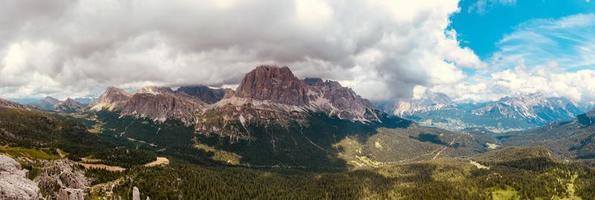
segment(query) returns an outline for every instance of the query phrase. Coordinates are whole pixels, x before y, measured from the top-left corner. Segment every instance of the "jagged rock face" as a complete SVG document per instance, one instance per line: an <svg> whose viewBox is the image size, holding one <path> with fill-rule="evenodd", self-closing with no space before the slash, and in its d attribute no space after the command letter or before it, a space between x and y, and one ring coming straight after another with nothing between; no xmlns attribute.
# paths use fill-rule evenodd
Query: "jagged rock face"
<svg viewBox="0 0 595 200"><path fill-rule="evenodd" d="M372 103L356 94L352 89L341 86L337 81L323 81L309 78L304 81L309 85L309 103L310 105L319 109L324 112L329 113L329 115L338 117L342 119L345 119L361 121L375 121L379 119Z"/></svg>
<svg viewBox="0 0 595 200"><path fill-rule="evenodd" d="M55 106L54 110L58 112L63 112L70 113L81 112L85 107L84 105L70 98L67 98L66 100L55 105Z"/></svg>
<svg viewBox="0 0 595 200"><path fill-rule="evenodd" d="M305 112L299 107L286 105L265 103L261 101L253 101L248 99L238 98L232 98L230 99L225 99L217 103L216 107L207 110L200 115L196 124L196 129L203 134L214 134L223 137L228 137L231 141L246 140L253 139L251 134L248 130L248 125L262 125L273 124L283 126L288 125L290 120L302 120L305 116Z"/></svg>
<svg viewBox="0 0 595 200"><path fill-rule="evenodd" d="M121 109L131 97L127 92L121 89L113 87L109 87L99 98L97 102L92 105L91 110L99 111L104 110L112 111Z"/></svg>
<svg viewBox="0 0 595 200"><path fill-rule="evenodd" d="M197 98L206 103L211 104L215 103L223 99L227 92L223 89L212 89L207 86L199 85L197 86L184 86L177 89L176 92L178 92L186 94Z"/></svg>
<svg viewBox="0 0 595 200"><path fill-rule="evenodd" d="M318 78L309 78L301 80L295 77L287 67L261 66L247 74L235 94L220 101L209 108L197 121L197 130L206 134L215 134L229 137L233 139L251 139L246 126L251 124L262 125L273 124L282 126L290 121L302 122L310 112L321 112L333 117L352 121L369 122L380 122L380 111L376 110L368 100L362 98L349 88L344 87L335 81L324 81ZM290 96L294 98L285 98Z"/></svg>
<svg viewBox="0 0 595 200"><path fill-rule="evenodd" d="M120 89L111 87L100 97L98 102L90 110L99 111L103 110L120 112L121 116L129 116L141 118L147 118L154 121L163 122L169 119L178 120L187 125L193 125L196 120L197 113L201 111L205 104L197 98L191 96L184 93L176 92L167 87L159 87L149 86L141 89L136 93L131 95Z"/></svg>
<svg viewBox="0 0 595 200"><path fill-rule="evenodd" d="M294 76L290 69L288 67L260 66L247 74L241 82L236 91L234 96L242 98L249 98L259 100L266 100L277 103L302 106L307 104L307 88L305 83Z"/></svg>
<svg viewBox="0 0 595 200"><path fill-rule="evenodd" d="M202 102L189 96L179 94L171 93L136 93L127 101L121 110L121 114L125 116L132 116L142 118L148 118L155 121L164 122L169 119L177 119L187 125L192 125L196 120L196 115L204 106Z"/></svg>
<svg viewBox="0 0 595 200"><path fill-rule="evenodd" d="M0 155L0 199L23 200L35 200L39 199L40 195L40 190L36 183L26 178L27 174L27 170L22 169L20 164L12 158L2 155Z"/></svg>
<svg viewBox="0 0 595 200"><path fill-rule="evenodd" d="M62 160L52 161L48 162L42 170L39 176L35 178L35 182L37 182L44 196L48 196L52 199L84 200L85 195L90 186L90 182L84 175L84 171L81 166L74 162L69 160L64 159Z"/></svg>
<svg viewBox="0 0 595 200"><path fill-rule="evenodd" d="M234 97L268 101L279 104L304 107L304 110L317 111L324 112L330 115L344 119L362 121L378 120L374 106L367 100L362 98L349 88L344 87L335 81L324 81L319 78L308 78L301 80L294 76L289 67L264 66L260 66L246 75L235 93Z"/></svg>

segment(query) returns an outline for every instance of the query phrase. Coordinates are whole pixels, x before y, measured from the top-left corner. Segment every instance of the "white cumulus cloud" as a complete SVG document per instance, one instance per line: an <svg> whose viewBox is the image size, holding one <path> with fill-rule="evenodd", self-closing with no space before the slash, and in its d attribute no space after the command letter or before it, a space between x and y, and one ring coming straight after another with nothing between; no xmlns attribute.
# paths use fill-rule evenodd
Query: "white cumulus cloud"
<svg viewBox="0 0 595 200"><path fill-rule="evenodd" d="M443 84L430 87L432 91L443 92L461 101L479 101L494 100L505 96L526 94L538 92L551 96L563 96L580 103L595 103L595 14L580 14L557 19L543 19L533 20L521 25L513 32L502 38L498 44L499 50L486 62L489 67L477 70L476 75L468 77L464 80L454 84Z"/></svg>
<svg viewBox="0 0 595 200"><path fill-rule="evenodd" d="M391 99L411 96L414 85L453 84L466 78L461 68L486 68L472 50L460 46L454 30L448 30L449 16L458 11L458 0L435 1L431 0L410 1L404 0L387 1L373 0L335 1L287 0L269 1L211 0L199 1L177 0L170 1L150 0L63 0L47 1L25 0L0 0L0 96L6 98L52 95L57 97L95 95L107 86L138 87L149 84L168 85L198 84L221 85L235 84L245 72L260 64L276 63L290 66L300 77L313 76L338 80L348 84L365 97L373 99Z"/></svg>

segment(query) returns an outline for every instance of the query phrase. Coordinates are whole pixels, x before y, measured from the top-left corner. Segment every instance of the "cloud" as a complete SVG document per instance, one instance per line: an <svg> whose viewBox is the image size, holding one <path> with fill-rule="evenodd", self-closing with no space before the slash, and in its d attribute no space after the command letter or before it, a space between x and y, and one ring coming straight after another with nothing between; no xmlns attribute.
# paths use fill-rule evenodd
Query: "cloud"
<svg viewBox="0 0 595 200"><path fill-rule="evenodd" d="M431 87L432 91L444 92L461 101L477 101L494 100L504 96L524 94L539 92L552 96L565 96L577 102L588 103L595 103L595 14L579 14L558 19L544 19L532 20L517 27L515 31L503 37L497 44L499 49L487 62L488 67L478 70L475 75L455 84L438 85Z"/></svg>
<svg viewBox="0 0 595 200"><path fill-rule="evenodd" d="M261 0L243 1L238 0L172 1L144 0L64 0L48 1L22 0L18 1L0 0L0 81L0 95L4 97L19 97L52 95L60 97L98 94L106 86L138 87L149 84L167 85L198 84L220 85L237 83L243 74L259 64L276 63L290 66L300 77L313 76L339 80L348 84L364 96L373 99L390 99L410 96L414 85L444 84L458 82L465 78L462 68L481 68L485 66L470 49L460 47L455 30L448 30L449 16L459 10L457 0L435 1L431 0L411 1L383 1L377 0L331 1L290 0L268 1Z"/></svg>
<svg viewBox="0 0 595 200"><path fill-rule="evenodd" d="M476 102L492 100L496 100L505 96L530 94L533 93L542 93L548 96L562 96L581 103L590 103L595 102L595 70L581 70L573 72L567 72L557 71L550 68L541 68L532 70L522 67L497 72L488 77L476 77L471 80L452 85L439 85L430 89L435 92L444 92L455 98L456 101L467 101Z"/></svg>
<svg viewBox="0 0 595 200"><path fill-rule="evenodd" d="M512 66L519 63L528 66L538 66L547 63L555 62L564 69L569 70L575 70L588 68L593 69L595 66L595 14L580 14L557 19L540 19L530 21L519 26L516 31L506 36L498 42L499 50L491 59L495 69L500 69Z"/></svg>

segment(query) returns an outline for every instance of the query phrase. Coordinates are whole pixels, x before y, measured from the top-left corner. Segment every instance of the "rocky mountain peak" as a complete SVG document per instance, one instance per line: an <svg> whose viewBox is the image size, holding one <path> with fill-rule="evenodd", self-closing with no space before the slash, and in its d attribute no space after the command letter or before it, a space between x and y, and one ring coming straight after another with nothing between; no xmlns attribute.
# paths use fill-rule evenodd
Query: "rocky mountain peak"
<svg viewBox="0 0 595 200"><path fill-rule="evenodd" d="M198 119L196 127L199 132L227 136L234 139L249 139L251 135L247 127L254 125L264 125L275 124L285 128L291 121L301 123L308 119L311 113L323 113L330 117L334 117L344 120L363 122L382 122L383 113L374 108L372 103L356 94L352 89L343 86L337 81L326 81L320 78L308 78L301 80L294 75L288 67L266 66L259 66L245 76L235 93L229 91L225 98L206 109Z"/></svg>
<svg viewBox="0 0 595 200"><path fill-rule="evenodd" d="M124 105L120 110L122 116L132 116L140 118L147 118L155 121L164 122L170 119L175 119L179 120L185 124L188 125L195 123L196 113L202 109L204 103L201 101L188 95L171 92L168 92L172 90L160 90L162 89L149 92L140 91L127 100Z"/></svg>
<svg viewBox="0 0 595 200"><path fill-rule="evenodd" d="M307 85L302 81L296 77L294 75L288 67L281 67L268 65L258 67L247 74L245 76L235 92L236 97L246 98L260 100L268 100L272 102L290 105L302 106L308 104L306 95L307 91Z"/></svg>
<svg viewBox="0 0 595 200"><path fill-rule="evenodd" d="M339 82L327 80L328 81L322 81L322 79L310 78L304 80L308 85L309 105L334 116L344 119L363 121L374 121L379 120L375 109L372 103L358 95L350 88L342 86Z"/></svg>
<svg viewBox="0 0 595 200"><path fill-rule="evenodd" d="M54 111L61 112L71 113L78 112L82 111L85 107L86 106L77 101L71 98L68 98L64 101L58 101L58 102L54 107Z"/></svg>
<svg viewBox="0 0 595 200"><path fill-rule="evenodd" d="M102 98L114 99L115 100L120 98L123 99L130 97L130 94L124 90L119 88L113 87L108 87L104 93L100 96L100 100Z"/></svg>
<svg viewBox="0 0 595 200"><path fill-rule="evenodd" d="M114 87L108 87L106 90L99 98L91 107L92 110L98 111L103 110L107 110L112 111L121 108L131 97L131 95L125 91L121 89Z"/></svg>
<svg viewBox="0 0 595 200"><path fill-rule="evenodd" d="M81 105L82 107L82 104L75 100L71 98L68 98L62 102L65 104L74 105Z"/></svg>
<svg viewBox="0 0 595 200"><path fill-rule="evenodd" d="M215 103L224 98L226 94L226 93L225 89L214 89L207 86L201 85L195 85L193 86L183 86L177 89L176 92L187 94L187 95L195 97L206 103L211 104Z"/></svg>

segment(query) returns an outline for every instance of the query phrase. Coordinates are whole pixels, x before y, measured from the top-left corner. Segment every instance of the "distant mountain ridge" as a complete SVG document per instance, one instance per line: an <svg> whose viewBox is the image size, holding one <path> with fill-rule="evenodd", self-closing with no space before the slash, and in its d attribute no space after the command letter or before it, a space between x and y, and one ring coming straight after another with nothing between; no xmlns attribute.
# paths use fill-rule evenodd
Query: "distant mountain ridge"
<svg viewBox="0 0 595 200"><path fill-rule="evenodd" d="M580 109L578 105L564 97L548 97L543 94L537 93L517 96L511 97L505 97L495 101L479 103L458 103L451 101L445 94L437 94L427 95L421 99L399 102L395 107L394 113L399 116L412 119L419 122L424 125L436 126L453 130L461 130L466 128L479 127L483 127L498 132L514 130L519 130L540 127L552 122L572 120L576 116L584 112Z"/></svg>
<svg viewBox="0 0 595 200"><path fill-rule="evenodd" d="M22 105L34 107L41 110L48 111L58 112L71 113L80 112L84 110L87 106L87 104L82 103L75 99L69 98L63 101L57 99L49 96L41 99L32 99L28 100L21 104ZM87 99L78 98L76 99L83 100Z"/></svg>
<svg viewBox="0 0 595 200"><path fill-rule="evenodd" d="M321 112L333 117L346 120L364 122L381 122L381 112L374 108L373 104L359 96L352 90L342 86L337 81L327 81L317 78L298 79L288 67L268 66L259 66L246 75L236 90L215 89L204 86L184 86L174 90L168 87L144 87L132 95L123 90L112 87L108 88L90 108L94 111L117 111L123 116L131 116L141 118L148 118L156 121L179 120L188 125L198 125L197 130L207 133L215 133L219 135L247 135L245 126L250 123L281 123L282 121L303 119L308 112Z"/></svg>
<svg viewBox="0 0 595 200"><path fill-rule="evenodd" d="M455 102L450 99L446 94L440 93L434 93L429 92L425 93L424 98L412 100L408 101L402 100L397 103L395 107L394 114L398 116L406 116L421 112L426 112L443 109L444 108L455 105Z"/></svg>

